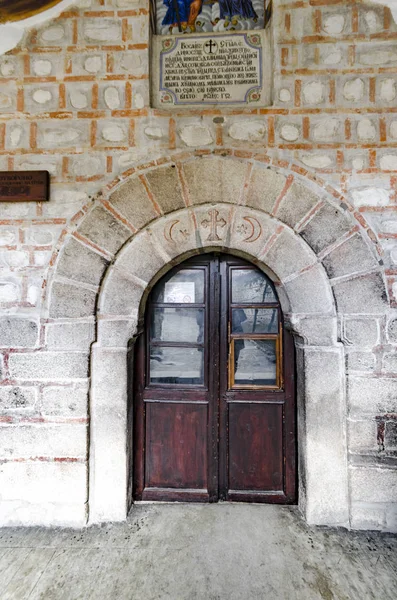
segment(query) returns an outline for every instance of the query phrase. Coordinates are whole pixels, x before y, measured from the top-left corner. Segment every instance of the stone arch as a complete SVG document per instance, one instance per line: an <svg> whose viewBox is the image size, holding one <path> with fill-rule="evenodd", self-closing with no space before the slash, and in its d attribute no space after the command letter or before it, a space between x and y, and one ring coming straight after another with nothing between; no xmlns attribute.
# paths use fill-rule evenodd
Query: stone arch
<svg viewBox="0 0 397 600"><path fill-rule="evenodd" d="M71 320L78 326L81 320L96 321L96 337L91 349L89 514L91 522L124 519L128 510L129 480L127 386L127 358L130 341L137 335L145 299L154 282L172 266L192 254L216 249L244 256L271 274L276 283L286 319L297 340L299 380L298 385L298 423L300 486L300 506L311 523L347 525L349 517L347 475L346 410L345 400L343 346L338 340L337 319L342 314L383 313L387 305L381 266L362 223L356 221L352 210L338 198L285 168L271 168L258 160L210 155L186 157L159 165L150 165L118 182L87 209L62 246L54 270L46 307L48 317L63 322Z"/></svg>

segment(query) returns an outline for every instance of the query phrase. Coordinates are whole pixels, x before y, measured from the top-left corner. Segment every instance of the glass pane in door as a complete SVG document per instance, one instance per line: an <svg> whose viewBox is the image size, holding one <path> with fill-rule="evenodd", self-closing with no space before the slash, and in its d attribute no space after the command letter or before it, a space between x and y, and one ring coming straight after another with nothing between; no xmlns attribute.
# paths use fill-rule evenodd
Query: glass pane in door
<svg viewBox="0 0 397 600"><path fill-rule="evenodd" d="M184 307L156 307L152 309L150 339L154 341L203 343L204 339L204 309L200 309Z"/></svg>
<svg viewBox="0 0 397 600"><path fill-rule="evenodd" d="M200 385L204 384L203 352L203 348L173 347L157 345L150 348L150 383L155 384L169 384Z"/></svg>
<svg viewBox="0 0 397 600"><path fill-rule="evenodd" d="M204 303L204 282L205 275L203 269L182 269L163 283L162 281L154 288L153 292L152 302L159 303L181 304Z"/></svg>
<svg viewBox="0 0 397 600"><path fill-rule="evenodd" d="M273 386L277 385L277 363L276 340L270 340L240 339L236 338L232 340L234 348L234 384L238 386L241 385L249 385Z"/></svg>
<svg viewBox="0 0 397 600"><path fill-rule="evenodd" d="M268 303L276 303L277 301L271 285L267 277L262 272L257 269L231 269L232 283L232 303L243 304Z"/></svg>
<svg viewBox="0 0 397 600"><path fill-rule="evenodd" d="M278 331L278 313L277 309L269 308L262 309L252 308L234 308L232 311L232 334L247 333L263 333L276 334Z"/></svg>

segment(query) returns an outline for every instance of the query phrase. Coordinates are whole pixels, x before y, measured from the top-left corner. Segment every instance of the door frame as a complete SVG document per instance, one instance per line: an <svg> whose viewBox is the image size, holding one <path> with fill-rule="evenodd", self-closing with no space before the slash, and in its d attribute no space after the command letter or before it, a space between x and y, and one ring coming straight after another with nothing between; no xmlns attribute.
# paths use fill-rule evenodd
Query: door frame
<svg viewBox="0 0 397 600"><path fill-rule="evenodd" d="M228 488L228 442L227 438L229 405L227 396L253 394L258 401L263 394L270 395L280 393L284 399L280 402L287 408L283 409L282 446L283 466L283 494L272 493L264 496L248 491L228 491L227 501L237 501L286 504L296 504L298 491L297 454L298 443L296 421L296 385L295 370L296 366L294 341L292 335L284 326L283 310L279 300L278 305L281 333L279 340L281 344L281 371L283 375L283 385L280 389L228 390L229 351L229 338L227 330L229 315L224 319L220 318L222 313L227 314L231 306L230 289L229 268L249 266L259 269L252 261L239 258L232 254L217 251L200 254L180 262L157 280L157 283L181 268L208 263L209 282L207 288L212 297L206 299L209 307L205 325L208 337L205 350L205 356L211 350L213 369L208 368L209 412L208 419L212 426L208 428L208 443L210 463L208 467L208 494L195 493L188 495L183 492L164 493L161 501L173 500L210 502L227 499L219 491ZM143 329L136 341L133 361L129 361L130 366L134 365L135 385L131 387L131 393L134 397L133 404L132 453L131 502L138 501L133 498L138 494L139 500L159 500L156 495L144 490L145 447L144 438L144 401L136 401L137 396L142 398L145 385L145 375L148 369L148 359L147 347L149 336L151 306L147 300L145 308ZM224 279L225 286L221 295L220 287L221 275ZM173 391L177 399L180 394L185 394L183 390ZM278 404L277 399L272 397L273 403ZM222 363L227 366L223 369L219 369Z"/></svg>

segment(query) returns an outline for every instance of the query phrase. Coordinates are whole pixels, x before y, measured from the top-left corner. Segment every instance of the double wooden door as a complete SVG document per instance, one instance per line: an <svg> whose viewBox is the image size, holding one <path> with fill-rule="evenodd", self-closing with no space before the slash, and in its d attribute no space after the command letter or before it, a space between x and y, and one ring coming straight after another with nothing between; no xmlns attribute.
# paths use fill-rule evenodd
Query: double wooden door
<svg viewBox="0 0 397 600"><path fill-rule="evenodd" d="M294 349L292 339L283 329L282 313L274 286L264 273L251 264L230 256L211 254L192 259L175 268L155 286L148 300L145 331L138 342L135 365L134 404L134 466L133 483L135 500L179 501L216 501L221 500L280 503L295 502L295 453Z"/></svg>

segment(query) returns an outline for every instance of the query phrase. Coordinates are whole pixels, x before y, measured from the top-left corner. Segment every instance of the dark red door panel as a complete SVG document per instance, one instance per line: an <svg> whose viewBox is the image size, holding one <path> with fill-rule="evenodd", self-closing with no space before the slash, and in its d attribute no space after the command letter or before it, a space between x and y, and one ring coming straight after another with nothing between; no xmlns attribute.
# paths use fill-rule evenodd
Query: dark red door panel
<svg viewBox="0 0 397 600"><path fill-rule="evenodd" d="M244 491L245 495L250 494L259 495L274 494L283 495L283 404L258 403L239 403L229 404L229 495Z"/></svg>
<svg viewBox="0 0 397 600"><path fill-rule="evenodd" d="M146 491L151 491L147 488L191 489L207 493L207 431L208 409L207 404L184 404L180 402L169 403L163 402L146 402L146 466L145 471Z"/></svg>

